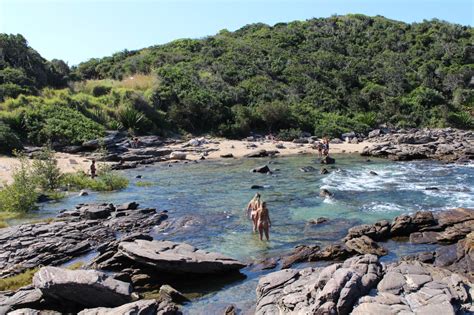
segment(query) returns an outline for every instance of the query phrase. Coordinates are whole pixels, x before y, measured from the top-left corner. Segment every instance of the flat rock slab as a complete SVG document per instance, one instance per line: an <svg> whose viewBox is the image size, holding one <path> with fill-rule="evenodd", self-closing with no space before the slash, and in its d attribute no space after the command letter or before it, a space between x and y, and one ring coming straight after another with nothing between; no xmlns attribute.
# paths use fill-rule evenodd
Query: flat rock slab
<svg viewBox="0 0 474 315"><path fill-rule="evenodd" d="M160 270L180 274L190 273L195 274L208 274L221 273L229 271L237 271L246 265L236 260L217 253L207 252L196 248L188 244L163 241L136 240L132 242L121 242L119 245L119 253L131 260L154 268Z"/></svg>
<svg viewBox="0 0 474 315"><path fill-rule="evenodd" d="M149 315L164 314L168 315L181 314L176 305L168 301L148 300L141 300L134 302L130 303L114 308L100 308L86 309L78 313L78 315L111 315L126 314Z"/></svg>
<svg viewBox="0 0 474 315"><path fill-rule="evenodd" d="M87 307L101 307L99 306L112 307L118 306L132 301L132 288L130 284L110 277L105 273L93 270L71 270L54 267L43 267L33 276L33 283L36 288L41 290L43 297L56 300L63 304L72 304Z"/></svg>

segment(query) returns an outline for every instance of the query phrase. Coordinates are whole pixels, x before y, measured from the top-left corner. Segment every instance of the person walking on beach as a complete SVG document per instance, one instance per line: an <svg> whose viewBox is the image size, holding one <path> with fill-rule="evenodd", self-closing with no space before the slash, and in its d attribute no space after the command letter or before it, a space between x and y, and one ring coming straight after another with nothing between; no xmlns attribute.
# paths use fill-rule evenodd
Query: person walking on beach
<svg viewBox="0 0 474 315"><path fill-rule="evenodd" d="M262 202L256 213L257 224L260 240L263 240L263 233L265 233L266 240L268 241L269 239L269 229L271 225L271 222L266 202Z"/></svg>
<svg viewBox="0 0 474 315"><path fill-rule="evenodd" d="M257 192L253 198L252 198L247 207L247 217L248 217L252 220L253 232L257 232L257 223L256 214L261 205L261 195Z"/></svg>
<svg viewBox="0 0 474 315"><path fill-rule="evenodd" d="M92 180L93 179L96 177L96 169L95 160L92 160L90 167L90 172Z"/></svg>

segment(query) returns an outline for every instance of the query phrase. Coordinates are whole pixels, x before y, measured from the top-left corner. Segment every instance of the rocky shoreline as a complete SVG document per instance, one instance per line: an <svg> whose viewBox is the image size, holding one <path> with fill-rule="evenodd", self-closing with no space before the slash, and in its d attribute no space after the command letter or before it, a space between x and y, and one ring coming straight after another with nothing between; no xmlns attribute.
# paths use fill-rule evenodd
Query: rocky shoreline
<svg viewBox="0 0 474 315"><path fill-rule="evenodd" d="M128 169L161 162L165 162L169 164L180 162L187 163L210 158L226 159L240 157L247 158L272 157L281 154L317 154L315 144L319 141L317 137L307 135L289 142L266 141L262 136L249 137L239 141L232 141L208 137L194 138L187 140L180 138L167 139L157 136L145 136L137 137L138 142L136 146L125 132L110 132L106 137L85 142L80 146L57 147L57 151L76 154L80 154L85 157L111 163L113 169ZM363 156L386 158L397 161L405 161L425 159L464 163L474 159L474 132L450 128L438 129L404 129L380 128L372 131L365 135L352 132L343 134L339 137L331 140L332 148L331 152L357 152ZM39 148L27 147L27 153L33 158ZM364 145L359 148L345 149L346 146L357 146Z"/></svg>
<svg viewBox="0 0 474 315"><path fill-rule="evenodd" d="M32 284L13 292L0 292L0 314L37 314L37 310L49 310L51 314L70 312L82 314L125 314L130 311L139 314L180 314L180 304L188 300L177 289L202 284L203 280L214 282L218 279L221 285L245 278L239 271L248 265L232 258L198 249L188 244L153 239L149 232L167 225L167 214L151 208L141 208L135 201L121 205L105 204L80 204L74 209L61 212L55 221L29 224L0 229L0 251L1 279L29 269L45 266L36 271ZM369 314L394 314L400 312L430 315L433 309L443 310L444 314L466 314L473 311L474 247L474 209L458 208L439 212L420 211L412 215L400 215L391 222L387 220L351 227L341 241L322 248L318 246L297 246L293 253L252 265L261 269L276 270L261 277L257 289L257 301L255 310L256 314L294 313ZM383 243L389 239L416 244L438 244L434 251L403 257L400 261L388 264L381 263L378 258L388 253ZM87 252L97 252L96 256L78 271L59 266ZM290 269L295 263L319 261L333 262L326 267L312 267L301 269ZM143 294L150 291L158 292L152 299L146 298ZM316 224L326 224L326 220L317 220Z"/></svg>
<svg viewBox="0 0 474 315"><path fill-rule="evenodd" d="M412 129L406 130L402 129L396 130L387 130L378 129L371 132L366 140L374 143L374 145L367 146L360 155L387 158L397 161L405 161L425 159L429 159L438 160L446 162L467 162L474 159L474 132L470 131L466 131L450 128L443 129Z"/></svg>

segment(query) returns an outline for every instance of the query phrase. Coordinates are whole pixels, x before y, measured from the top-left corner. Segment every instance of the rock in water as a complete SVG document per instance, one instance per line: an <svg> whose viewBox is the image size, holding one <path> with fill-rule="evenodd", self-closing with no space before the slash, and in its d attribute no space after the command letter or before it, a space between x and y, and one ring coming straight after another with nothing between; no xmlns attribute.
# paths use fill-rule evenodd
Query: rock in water
<svg viewBox="0 0 474 315"><path fill-rule="evenodd" d="M388 252L387 250L379 245L375 242L369 237L365 235L361 236L362 237L355 238L348 240L345 244L347 248L360 254L374 254L378 256L385 256Z"/></svg>
<svg viewBox="0 0 474 315"><path fill-rule="evenodd" d="M54 267L43 267L33 276L33 283L36 289L40 289L44 298L56 300L59 303L67 306L76 305L86 307L98 307L102 306L109 307L115 307L132 301L132 286L128 283L116 280L102 272L91 270L71 270Z"/></svg>
<svg viewBox="0 0 474 315"><path fill-rule="evenodd" d="M188 244L165 241L158 241L136 240L133 242L121 242L119 245L119 253L136 263L141 264L163 271L178 274L211 274L237 271L247 265L221 254L200 250Z"/></svg>
<svg viewBox="0 0 474 315"><path fill-rule="evenodd" d="M307 172L313 172L317 170L314 167L310 166L303 166L305 167L301 167L300 170L301 171L306 173Z"/></svg>
<svg viewBox="0 0 474 315"><path fill-rule="evenodd" d="M333 195L329 190L325 189L321 189L320 192L319 196L320 194L320 196L325 198L328 197L332 197Z"/></svg>
<svg viewBox="0 0 474 315"><path fill-rule="evenodd" d="M270 168L266 165L262 166L261 166L254 169L251 171L255 173L255 172L260 173L266 174L267 173L271 173L271 172Z"/></svg>
<svg viewBox="0 0 474 315"><path fill-rule="evenodd" d="M320 174L323 175L327 174L330 172L325 168L321 168L320 170Z"/></svg>
<svg viewBox="0 0 474 315"><path fill-rule="evenodd" d="M325 157L321 159L320 163L323 164L335 164L335 159L328 156L325 156Z"/></svg>

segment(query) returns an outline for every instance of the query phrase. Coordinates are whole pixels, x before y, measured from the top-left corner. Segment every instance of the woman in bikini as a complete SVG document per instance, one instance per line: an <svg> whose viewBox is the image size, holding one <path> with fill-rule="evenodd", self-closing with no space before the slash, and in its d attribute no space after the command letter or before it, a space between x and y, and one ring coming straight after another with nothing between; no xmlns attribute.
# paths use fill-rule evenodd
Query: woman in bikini
<svg viewBox="0 0 474 315"><path fill-rule="evenodd" d="M261 197L259 193L256 193L256 194L249 203L247 207L247 215L252 221L253 228L253 232L257 232L257 221L256 214L261 205Z"/></svg>
<svg viewBox="0 0 474 315"><path fill-rule="evenodd" d="M266 202L262 202L262 203L258 210L257 211L256 215L258 231L259 231L260 240L263 240L263 233L265 233L266 239L268 242L269 238L269 227L271 226L271 222L269 214L269 211L267 207Z"/></svg>

